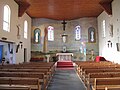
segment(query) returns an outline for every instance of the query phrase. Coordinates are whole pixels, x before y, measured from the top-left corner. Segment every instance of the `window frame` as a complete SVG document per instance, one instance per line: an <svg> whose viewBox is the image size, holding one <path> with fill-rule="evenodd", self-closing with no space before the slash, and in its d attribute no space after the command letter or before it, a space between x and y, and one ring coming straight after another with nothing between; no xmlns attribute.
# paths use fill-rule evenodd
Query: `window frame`
<svg viewBox="0 0 120 90"><path fill-rule="evenodd" d="M47 30L48 32L48 41L54 41L54 27L52 26L48 26Z"/></svg>
<svg viewBox="0 0 120 90"><path fill-rule="evenodd" d="M76 26L75 27L75 40L77 41L81 40L81 27L82 26L78 25ZM79 29L78 30L78 28L79 28Z"/></svg>
<svg viewBox="0 0 120 90"><path fill-rule="evenodd" d="M27 39L28 37L28 21L26 19L24 22L24 38Z"/></svg>
<svg viewBox="0 0 120 90"><path fill-rule="evenodd" d="M88 30L88 42L91 43L95 43L96 41L96 31L94 27L89 27Z"/></svg>
<svg viewBox="0 0 120 90"><path fill-rule="evenodd" d="M10 32L10 21L11 21L11 9L10 9L10 6L6 4L6 5L4 5L4 9L3 9L3 30L7 32ZM8 9L5 11L5 9ZM6 18L5 16L7 16ZM6 15L6 14L8 14ZM7 12L8 11L8 12ZM6 23L6 24L5 23ZM7 25L7 26L6 26ZM5 29L6 28L6 29Z"/></svg>
<svg viewBox="0 0 120 90"><path fill-rule="evenodd" d="M102 37L105 38L106 36L106 20L104 20L106 19L102 20L102 28L101 26L102 30Z"/></svg>
<svg viewBox="0 0 120 90"><path fill-rule="evenodd" d="M39 28L35 28L37 29L34 29L34 43L36 43L36 44L41 42L40 37L41 39L41 30ZM38 33L38 42L36 42L36 33Z"/></svg>

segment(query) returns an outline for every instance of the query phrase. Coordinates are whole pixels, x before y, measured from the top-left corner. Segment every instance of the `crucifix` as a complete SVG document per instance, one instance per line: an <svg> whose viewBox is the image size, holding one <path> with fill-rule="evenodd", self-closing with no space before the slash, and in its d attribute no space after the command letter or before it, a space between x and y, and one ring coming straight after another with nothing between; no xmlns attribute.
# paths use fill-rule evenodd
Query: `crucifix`
<svg viewBox="0 0 120 90"><path fill-rule="evenodd" d="M63 24L63 28L64 32L62 35L62 39L65 44L67 37L67 35L65 33L65 27L67 23L67 21L66 23L64 19L62 23Z"/></svg>
<svg viewBox="0 0 120 90"><path fill-rule="evenodd" d="M65 32L65 29L67 22L66 23L64 19L62 23L63 25L63 29Z"/></svg>

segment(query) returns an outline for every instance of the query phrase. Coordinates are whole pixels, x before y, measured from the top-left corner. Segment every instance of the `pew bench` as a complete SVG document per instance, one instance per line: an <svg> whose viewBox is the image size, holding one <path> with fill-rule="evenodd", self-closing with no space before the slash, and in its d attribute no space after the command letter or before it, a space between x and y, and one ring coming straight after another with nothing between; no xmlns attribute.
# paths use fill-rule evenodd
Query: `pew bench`
<svg viewBox="0 0 120 90"><path fill-rule="evenodd" d="M32 89L39 90L41 90L40 83L40 82L39 78L25 78L21 77L23 78L17 77L0 77L0 85L11 85L9 86L14 85L23 85L28 86Z"/></svg>
<svg viewBox="0 0 120 90"><path fill-rule="evenodd" d="M117 72L106 72L104 73L90 73L88 78L86 78L86 82L85 83L88 89L90 89L90 86L93 85L95 77L96 78L119 78L120 76L120 72L115 73Z"/></svg>
<svg viewBox="0 0 120 90"><path fill-rule="evenodd" d="M85 83L86 82L86 78L90 78L90 74L91 76L93 72L93 74L98 73L114 73L112 72L117 73L119 73L120 71L120 69L114 69L107 68L103 69L89 69L85 70L83 74L82 75L82 79Z"/></svg>
<svg viewBox="0 0 120 90"><path fill-rule="evenodd" d="M30 66L32 67L27 66L19 67L21 66L16 66L14 67L4 67L0 68L1 69L35 69L33 70L38 69L48 69L49 73L50 73L50 77L53 76L54 72L54 68L46 67L47 66L42 67L38 66L40 67L34 67Z"/></svg>
<svg viewBox="0 0 120 90"><path fill-rule="evenodd" d="M0 69L0 72L29 72L40 73L44 73L45 78L48 80L50 79L50 77L51 73L50 73L49 69Z"/></svg>
<svg viewBox="0 0 120 90"><path fill-rule="evenodd" d="M105 90L120 90L120 86L111 86L109 87L105 87Z"/></svg>
<svg viewBox="0 0 120 90"><path fill-rule="evenodd" d="M119 87L120 85L120 77L118 78L95 78L94 83L92 86L92 90L105 90L105 87Z"/></svg>
<svg viewBox="0 0 120 90"><path fill-rule="evenodd" d="M32 89L28 86L20 85L0 85L0 90L30 90Z"/></svg>
<svg viewBox="0 0 120 90"><path fill-rule="evenodd" d="M43 88L46 88L48 83L46 77L45 79L44 73L40 73L39 71L39 73L31 72L0 72L0 77L17 77L30 78L39 78L40 83Z"/></svg>

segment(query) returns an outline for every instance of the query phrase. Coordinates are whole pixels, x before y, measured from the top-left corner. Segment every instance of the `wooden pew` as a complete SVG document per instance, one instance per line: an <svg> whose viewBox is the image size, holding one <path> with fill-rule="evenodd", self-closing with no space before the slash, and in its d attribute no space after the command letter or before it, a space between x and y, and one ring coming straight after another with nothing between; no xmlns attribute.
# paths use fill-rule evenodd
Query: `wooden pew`
<svg viewBox="0 0 120 90"><path fill-rule="evenodd" d="M43 66L45 67L37 66L39 67L35 66L14 66L10 67L4 67L0 68L1 69L49 69L50 72L54 71L51 69L54 69L49 67Z"/></svg>
<svg viewBox="0 0 120 90"><path fill-rule="evenodd" d="M50 69L0 69L0 72L33 72L38 73L39 72L44 73L45 79L46 77L48 81L49 80L51 76L51 74L49 70Z"/></svg>
<svg viewBox="0 0 120 90"><path fill-rule="evenodd" d="M26 66L20 67L21 66L16 66L14 67L4 67L0 68L1 69L35 69L33 70L38 69L48 69L51 77L52 75L53 77L54 72L54 68L46 67L45 66L43 67L38 66L40 67L34 67L30 66L32 67L28 66L30 67Z"/></svg>
<svg viewBox="0 0 120 90"><path fill-rule="evenodd" d="M20 77L33 78L39 78L40 81L42 86L43 86L44 89L47 88L47 84L48 84L47 80L44 75L44 73L40 73L39 71L39 73L27 72L0 72L0 77Z"/></svg>
<svg viewBox="0 0 120 90"><path fill-rule="evenodd" d="M105 90L120 90L120 86L113 86L111 87L105 87Z"/></svg>
<svg viewBox="0 0 120 90"><path fill-rule="evenodd" d="M40 82L39 78L25 78L21 77L23 78L17 77L0 77L0 85L23 85L31 87L31 89L40 90L41 90L40 83Z"/></svg>
<svg viewBox="0 0 120 90"><path fill-rule="evenodd" d="M95 78L94 83L94 85L92 85L92 90L105 90L106 87L120 87L120 77L118 78Z"/></svg>
<svg viewBox="0 0 120 90"><path fill-rule="evenodd" d="M81 73L85 71L83 70L90 69L94 69L107 68L120 68L120 65L117 65L113 63L104 61L105 62L95 62L85 63L85 62L79 65L79 73L80 77L82 74Z"/></svg>
<svg viewBox="0 0 120 90"><path fill-rule="evenodd" d="M120 65L110 62L105 62L107 61L103 62L79 62L81 63L77 62L79 68L79 72L78 70L79 74L80 78L81 77L84 82L88 81L87 82L88 85L89 83L88 87L89 86L88 90L90 90L90 84L91 80L94 80L94 78L102 78L111 77L109 78L116 77L114 78L119 77L120 77L120 72L119 74L120 70ZM105 90L105 88L101 88L104 90ZM107 73L106 74L102 74L103 73ZM110 74L111 72L113 74ZM96 74L91 74L94 73ZM90 76L89 74L90 72ZM100 74L98 73L102 73ZM109 74L107 74L108 72ZM117 74L114 74L115 73Z"/></svg>
<svg viewBox="0 0 120 90"><path fill-rule="evenodd" d="M54 73L55 68L54 63L55 62L50 62L48 63L44 62L40 63L36 62L38 63L35 62L33 63L29 62L31 63L25 63L17 64L9 65L11 64L2 66L0 64L0 71L3 71L1 72L5 71L6 68L7 70L10 69L18 69L16 70L13 71L15 72L43 72L45 77L47 77L45 79L45 83L43 84L47 84L45 86L47 87L48 82L49 83ZM14 72L12 71L14 70L9 70L10 72Z"/></svg>
<svg viewBox="0 0 120 90"><path fill-rule="evenodd" d="M82 73L82 77L81 75L83 81L85 82L86 78L89 78L89 74L96 73L100 73L113 72L120 72L120 69L109 68L106 68L102 69L87 69Z"/></svg>
<svg viewBox="0 0 120 90"><path fill-rule="evenodd" d="M44 73L44 76L47 81L51 80L49 79L52 78L51 73L49 70L50 69L26 69L22 68L24 69L0 69L0 72L28 72L41 73L39 72Z"/></svg>
<svg viewBox="0 0 120 90"><path fill-rule="evenodd" d="M25 67L23 66L27 67L25 66L29 67L33 66L31 67L50 67L50 68L54 66L54 63L22 63L20 64L14 64L2 65L4 66L0 65L0 68L10 68L14 67L12 68L17 67Z"/></svg>
<svg viewBox="0 0 120 90"><path fill-rule="evenodd" d="M89 76L90 77L86 78L86 83L85 83L88 89L89 90L90 90L90 86L93 85L95 77L96 78L116 78L120 77L120 72L107 72L101 73L103 72L99 73L89 73Z"/></svg>
<svg viewBox="0 0 120 90"><path fill-rule="evenodd" d="M0 90L30 90L32 89L28 86L20 85L0 85Z"/></svg>

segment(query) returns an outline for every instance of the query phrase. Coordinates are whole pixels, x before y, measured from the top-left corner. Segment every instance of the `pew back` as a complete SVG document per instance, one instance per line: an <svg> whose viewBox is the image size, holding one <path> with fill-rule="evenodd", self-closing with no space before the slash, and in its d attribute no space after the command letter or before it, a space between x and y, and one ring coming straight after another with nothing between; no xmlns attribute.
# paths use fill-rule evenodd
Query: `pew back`
<svg viewBox="0 0 120 90"><path fill-rule="evenodd" d="M34 89L41 90L40 84L40 80L37 78L27 78L13 77L0 77L0 85L25 85L26 87L26 85L31 87L31 89Z"/></svg>

